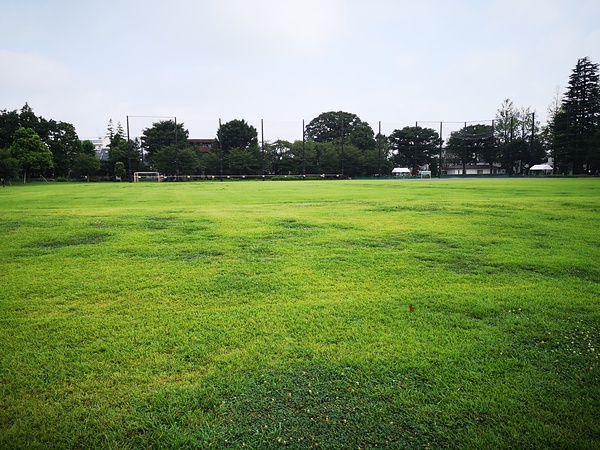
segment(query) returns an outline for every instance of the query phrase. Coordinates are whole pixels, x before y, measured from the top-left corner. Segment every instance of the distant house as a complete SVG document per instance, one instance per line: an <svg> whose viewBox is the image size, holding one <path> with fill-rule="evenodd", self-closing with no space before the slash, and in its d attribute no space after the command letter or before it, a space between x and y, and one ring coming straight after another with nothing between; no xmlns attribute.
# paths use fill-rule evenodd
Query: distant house
<svg viewBox="0 0 600 450"><path fill-rule="evenodd" d="M463 165L455 165L449 166L446 170L447 175L500 175L506 173L505 169L503 169L498 165L493 165L491 169L489 164L477 164L473 165L466 165L464 168L465 172L463 173Z"/></svg>
<svg viewBox="0 0 600 450"><path fill-rule="evenodd" d="M101 161L108 161L109 159L109 148L105 147L96 150L96 158Z"/></svg>
<svg viewBox="0 0 600 450"><path fill-rule="evenodd" d="M202 153L211 153L214 139L188 139L187 142L190 147Z"/></svg>
<svg viewBox="0 0 600 450"><path fill-rule="evenodd" d="M96 158L101 161L108 161L109 157L109 151L110 139L106 137L102 138L85 138L81 140L88 140L93 143L95 148Z"/></svg>

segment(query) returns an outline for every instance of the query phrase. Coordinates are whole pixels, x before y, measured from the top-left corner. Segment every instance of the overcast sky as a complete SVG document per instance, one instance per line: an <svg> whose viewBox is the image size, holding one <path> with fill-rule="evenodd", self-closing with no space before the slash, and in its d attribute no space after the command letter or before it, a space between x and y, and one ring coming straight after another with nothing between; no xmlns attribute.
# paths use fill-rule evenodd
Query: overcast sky
<svg viewBox="0 0 600 450"><path fill-rule="evenodd" d="M439 129L438 121L455 122L492 120L504 99L510 98L516 106L530 107L545 121L547 107L552 103L558 85L563 93L576 60L586 56L600 64L600 0L116 0L4 0L0 7L0 109L16 110L27 102L38 116L74 124L81 139L104 136L109 119L125 124L128 115L132 137L153 124L153 119L132 116L169 116L184 124L193 138L214 138L220 120L244 119L259 129L263 118L265 140L301 139L302 119L307 123L322 112L341 110L354 113L377 129L380 120L384 134L414 123ZM445 124L445 131L459 125Z"/></svg>

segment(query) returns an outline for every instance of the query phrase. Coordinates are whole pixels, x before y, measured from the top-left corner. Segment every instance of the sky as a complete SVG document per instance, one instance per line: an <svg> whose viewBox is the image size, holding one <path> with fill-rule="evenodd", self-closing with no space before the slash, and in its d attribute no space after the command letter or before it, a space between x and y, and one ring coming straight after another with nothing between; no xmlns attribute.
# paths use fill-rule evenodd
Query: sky
<svg viewBox="0 0 600 450"><path fill-rule="evenodd" d="M386 135L405 126L429 126L446 134L467 122L491 123L504 100L509 99L518 107L531 108L544 123L548 107L566 88L570 75L579 58L587 57L600 64L600 0L107 0L4 0L0 6L0 110L19 110L27 102L37 116L73 124L81 140L105 136L109 120L129 127L132 139L158 120L175 119L190 131L190 138L215 138L218 123L242 118L255 127L265 141L302 139L302 121L308 122L325 111L352 112Z"/></svg>

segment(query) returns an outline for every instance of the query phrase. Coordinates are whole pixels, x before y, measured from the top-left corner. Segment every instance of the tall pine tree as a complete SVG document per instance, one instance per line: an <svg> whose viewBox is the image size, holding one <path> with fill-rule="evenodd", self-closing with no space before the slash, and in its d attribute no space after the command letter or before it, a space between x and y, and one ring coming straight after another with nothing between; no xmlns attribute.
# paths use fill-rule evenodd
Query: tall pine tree
<svg viewBox="0 0 600 450"><path fill-rule="evenodd" d="M598 135L600 127L600 86L599 65L590 61L586 56L585 58L579 59L570 77L567 91L563 98L561 110L556 113L553 119L555 153L560 164L571 169L574 174L581 174L590 171L598 170L600 149L598 145Z"/></svg>

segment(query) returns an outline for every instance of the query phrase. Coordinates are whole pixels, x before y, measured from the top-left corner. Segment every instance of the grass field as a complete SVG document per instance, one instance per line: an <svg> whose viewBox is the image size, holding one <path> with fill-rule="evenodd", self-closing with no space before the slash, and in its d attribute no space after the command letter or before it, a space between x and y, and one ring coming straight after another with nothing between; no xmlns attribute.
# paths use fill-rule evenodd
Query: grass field
<svg viewBox="0 0 600 450"><path fill-rule="evenodd" d="M139 448L496 448L600 449L600 179L544 179L521 179L166 183L160 184L39 184L0 188L0 449Z"/></svg>

